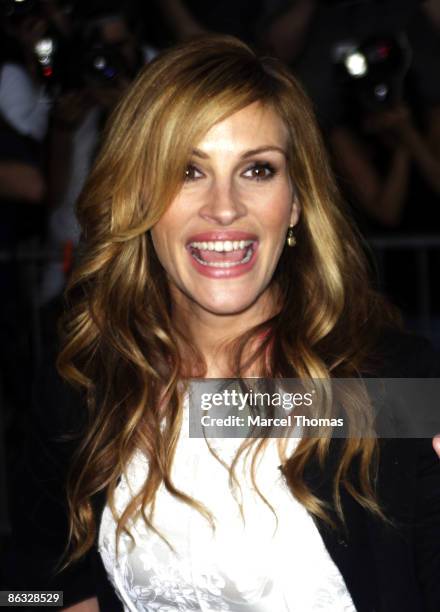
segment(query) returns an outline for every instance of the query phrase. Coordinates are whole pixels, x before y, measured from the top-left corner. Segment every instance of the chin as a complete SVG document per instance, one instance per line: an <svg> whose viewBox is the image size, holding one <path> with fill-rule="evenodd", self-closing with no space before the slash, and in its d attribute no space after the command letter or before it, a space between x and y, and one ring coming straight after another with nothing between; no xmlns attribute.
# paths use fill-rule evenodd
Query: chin
<svg viewBox="0 0 440 612"><path fill-rule="evenodd" d="M240 298L232 296L227 297L223 296L216 300L211 299L198 301L196 298L194 301L207 311L211 312L212 314L223 315L230 315L239 314L245 311L253 305L257 299L257 296L251 298L243 296Z"/></svg>

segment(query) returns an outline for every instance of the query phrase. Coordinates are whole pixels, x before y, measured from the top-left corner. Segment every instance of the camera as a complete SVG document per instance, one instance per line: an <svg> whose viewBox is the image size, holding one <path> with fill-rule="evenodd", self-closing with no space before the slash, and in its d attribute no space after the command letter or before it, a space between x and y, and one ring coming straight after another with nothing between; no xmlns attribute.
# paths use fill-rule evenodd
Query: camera
<svg viewBox="0 0 440 612"><path fill-rule="evenodd" d="M360 43L348 42L337 45L334 50L334 58L337 68L339 79L347 94L365 110L371 112L377 111L395 106L402 98L404 80L411 61L411 49L405 34L375 36Z"/></svg>

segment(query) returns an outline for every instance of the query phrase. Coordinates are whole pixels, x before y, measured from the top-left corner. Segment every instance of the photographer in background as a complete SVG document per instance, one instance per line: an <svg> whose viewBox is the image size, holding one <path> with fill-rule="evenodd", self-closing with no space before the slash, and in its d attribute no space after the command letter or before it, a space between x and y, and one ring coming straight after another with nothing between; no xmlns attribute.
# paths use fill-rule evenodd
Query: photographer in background
<svg viewBox="0 0 440 612"><path fill-rule="evenodd" d="M405 80L412 56L412 52L405 34L375 37L347 51L341 63L346 73L346 111L339 124L330 131L329 140L333 151L335 164L350 200L358 211L367 231L393 228L412 233L432 230L440 191L440 104L434 104L422 98L414 87L410 76Z"/></svg>
<svg viewBox="0 0 440 612"><path fill-rule="evenodd" d="M50 24L44 12L42 3L35 0L25 0L21 2L15 2L11 0L0 0L2 38L1 49L0 82L0 112L4 120L19 133L38 142L42 142L46 134L48 124L50 105L50 98L46 92L44 74L38 58L38 48L48 32Z"/></svg>
<svg viewBox="0 0 440 612"><path fill-rule="evenodd" d="M346 50L345 57L341 57L340 68L345 70L345 110L340 119L328 132L328 139L340 184L362 230L367 236L376 235L388 236L396 233L406 236L420 236L438 234L438 209L440 201L440 89L435 75L440 51L440 40L438 27L422 6L415 14L405 33L377 36ZM384 288L391 298L405 313L409 324L417 329L421 322L416 318L420 308L420 297L414 289L421 281L414 248L403 248L383 252L381 261ZM432 340L436 342L436 327L440 311L440 296L435 272L440 262L438 249L431 248L427 260L429 267L426 292L429 296L429 307L432 318L431 328Z"/></svg>
<svg viewBox="0 0 440 612"><path fill-rule="evenodd" d="M62 90L55 104L51 132L49 158L49 189L52 212L49 221L49 241L51 246L61 252L63 248L76 245L79 238L78 227L75 215L75 203L86 179L99 142L101 132L107 116L129 84L135 77L140 68L157 54L154 48L142 44L141 33L136 15L118 2L93 2L77 10L74 26L79 35L73 37L70 47L70 57ZM41 291L41 303L45 304L60 295L65 283L66 266L54 260L45 267Z"/></svg>

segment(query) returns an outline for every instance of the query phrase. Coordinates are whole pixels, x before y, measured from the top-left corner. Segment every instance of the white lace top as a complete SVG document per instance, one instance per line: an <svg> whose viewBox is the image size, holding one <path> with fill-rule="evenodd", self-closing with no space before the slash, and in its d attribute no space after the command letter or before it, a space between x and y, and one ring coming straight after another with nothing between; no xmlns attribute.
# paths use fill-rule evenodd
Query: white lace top
<svg viewBox="0 0 440 612"><path fill-rule="evenodd" d="M242 457L235 469L240 483L244 523L239 507L240 493L232 494L227 470L210 452L204 439L188 438L188 407L186 403L182 429L174 461L172 475L175 486L204 504L214 516L216 528L214 533L205 517L187 504L178 500L161 487L157 495L154 524L173 547L175 552L139 518L129 525L135 541L134 548L128 535L121 535L118 559L115 552L115 523L108 505L104 509L100 528L98 546L108 575L126 611L183 612L189 611L210 612L357 612L339 570L332 560L310 515L289 491L278 467L280 462L275 438L271 439L258 464L256 480L259 489L273 507L278 518L278 526L273 513L256 492L250 479L250 462ZM133 457L116 491L116 506L119 513L124 509L132 495L143 484L148 468L147 460L139 451ZM232 459L242 439L209 439L210 444L226 463ZM291 439L292 450L300 439Z"/></svg>

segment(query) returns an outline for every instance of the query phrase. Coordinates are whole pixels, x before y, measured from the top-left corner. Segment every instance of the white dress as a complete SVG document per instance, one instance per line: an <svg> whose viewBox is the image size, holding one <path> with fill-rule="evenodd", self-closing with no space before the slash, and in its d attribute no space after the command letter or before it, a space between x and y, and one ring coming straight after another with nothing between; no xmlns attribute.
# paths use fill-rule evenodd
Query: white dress
<svg viewBox="0 0 440 612"><path fill-rule="evenodd" d="M249 462L242 457L235 470L241 486L244 523L238 504L240 493L232 494L226 469L210 452L204 439L188 438L188 402L186 402L182 429L174 460L172 476L175 486L204 504L215 517L216 529L214 534L205 517L195 509L173 497L161 486L157 495L154 525L173 547L175 552L139 518L129 527L137 545L132 546L130 538L122 533L118 559L115 552L115 523L108 505L104 508L99 533L98 548L110 580L123 603L125 612L132 611L170 612L175 611L224 612L357 612L339 570L332 560L310 515L289 491L280 471L276 439L271 439L258 464L256 480L259 489L273 507L278 518L278 527L273 513L257 494L250 480ZM143 484L148 468L147 459L138 451L133 457L116 490L116 506L119 513L124 509L132 495ZM225 461L229 463L242 439L210 439L210 444ZM291 451L300 439L290 439Z"/></svg>

